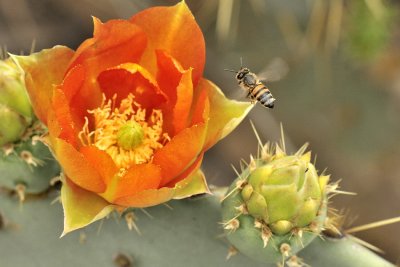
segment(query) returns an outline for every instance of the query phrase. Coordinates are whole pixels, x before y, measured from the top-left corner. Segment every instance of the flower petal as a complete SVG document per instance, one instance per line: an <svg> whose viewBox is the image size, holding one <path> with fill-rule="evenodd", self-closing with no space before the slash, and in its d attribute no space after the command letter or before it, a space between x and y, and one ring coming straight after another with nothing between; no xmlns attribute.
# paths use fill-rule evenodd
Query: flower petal
<svg viewBox="0 0 400 267"><path fill-rule="evenodd" d="M164 93L159 89L157 83L149 72L138 64L126 63L106 70L101 73L98 78L98 81L103 93L105 94L107 98L112 98L117 93L116 105L119 105L120 101L125 98L131 93L135 96L135 100L145 108L151 108L159 106L166 100Z"/></svg>
<svg viewBox="0 0 400 267"><path fill-rule="evenodd" d="M174 136L189 125L189 120L190 109L192 105L193 94L192 69L184 70L181 65L166 52L162 50L157 50L156 52L158 69L157 74L157 80L159 83L161 90L167 95L168 100L164 108L165 120L164 129L168 132L170 136Z"/></svg>
<svg viewBox="0 0 400 267"><path fill-rule="evenodd" d="M102 96L101 91L95 77L97 77L97 74L89 73L84 65L86 75L85 79L81 86L76 94L70 99L69 104L75 122L78 128L82 128L85 122L85 117L88 116L88 110L92 110L101 105L102 101ZM62 88L66 91L70 91L72 90ZM95 62L91 64L96 64Z"/></svg>
<svg viewBox="0 0 400 267"><path fill-rule="evenodd" d="M48 122L47 125L49 133L46 137L48 139L49 143L48 143L51 147L55 146L56 143L55 138L58 138L59 134L60 136L61 128L56 117L55 112L54 112L50 110L48 114L47 121Z"/></svg>
<svg viewBox="0 0 400 267"><path fill-rule="evenodd" d="M179 62L186 69L193 68L193 84L196 86L203 72L205 61L205 44L203 35L192 14L184 1L183 1L172 7L155 7L147 9L134 15L130 20L141 28L146 34L148 38L148 46L141 60L141 65L145 66L151 73L155 74L157 68L156 56L153 52L157 49L161 49L165 51Z"/></svg>
<svg viewBox="0 0 400 267"><path fill-rule="evenodd" d="M152 189L158 189L161 179L161 171L160 167L151 163L146 164L132 165L125 174L121 177L117 177L115 183L111 185L111 190L113 199L117 199L120 198L134 195L139 193L142 191Z"/></svg>
<svg viewBox="0 0 400 267"><path fill-rule="evenodd" d="M217 142L228 134L237 127L237 126L254 106L249 102L241 102L227 99L222 92L216 85L209 81L205 79L201 79L197 90L207 90L210 103L209 123L207 136L205 144L205 150L211 147Z"/></svg>
<svg viewBox="0 0 400 267"><path fill-rule="evenodd" d="M102 177L105 184L109 186L111 179L118 173L118 169L110 155L94 146L82 146L80 152L85 158L97 171Z"/></svg>
<svg viewBox="0 0 400 267"><path fill-rule="evenodd" d="M75 95L80 89L83 85L86 75L85 70L83 66L79 64L69 70L60 86L61 91L62 90L66 97L68 101L69 104Z"/></svg>
<svg viewBox="0 0 400 267"><path fill-rule="evenodd" d="M189 117L190 110L192 105L193 94L192 75L192 69L188 69L190 70L184 72L182 76L178 86L176 89L177 98L172 110L172 122L173 130L172 137L178 133L187 127L189 123L188 121ZM170 114L169 112L165 114Z"/></svg>
<svg viewBox="0 0 400 267"><path fill-rule="evenodd" d="M99 71L124 63L131 62L135 63L138 62L146 46L147 40L145 33L138 27L132 23L126 20L110 20L104 23L94 17L94 34L93 38L87 40L78 48L76 53L70 64L69 70L79 64L85 65L90 67L90 73L99 73Z"/></svg>
<svg viewBox="0 0 400 267"><path fill-rule="evenodd" d="M162 177L161 186L164 186L181 174L187 167L195 161L197 157L202 151L206 134L207 128L205 124L199 124L183 130L177 135L173 137L171 141L154 153L153 163L158 165L161 167Z"/></svg>
<svg viewBox="0 0 400 267"><path fill-rule="evenodd" d="M125 207L134 207L141 208L148 207L160 204L168 201L173 198L174 193L174 189L172 188L165 187L160 189L153 189L140 192L134 195L120 198L115 200L114 203Z"/></svg>
<svg viewBox="0 0 400 267"><path fill-rule="evenodd" d="M61 139L55 139L55 144L54 149L56 157L62 167L65 174L77 185L87 190L94 192L100 193L105 191L106 187L102 177L99 173L88 161L83 154L77 151L72 145Z"/></svg>
<svg viewBox="0 0 400 267"><path fill-rule="evenodd" d="M82 65L77 65L69 70L64 79L62 83L56 88L63 93L57 95L62 95L62 99L59 99L58 104L54 104L57 100L57 98L53 96L53 109L61 109L61 106L66 112L68 109L68 116L72 127L61 128L61 133L68 130L73 130L77 134L76 130L77 128L81 129L83 126L83 124L82 111L85 111L87 103L82 106L78 106L78 112L74 112L77 108L76 104L74 101L74 96L80 91L84 84L86 77L86 71ZM96 91L94 89L94 102L97 102L100 96L95 94Z"/></svg>
<svg viewBox="0 0 400 267"><path fill-rule="evenodd" d="M111 20L103 24L98 20L94 18L95 26L94 37L88 41L84 42L83 47L78 48L76 55L71 62L70 69L80 64L84 67L85 78L81 87L71 99L70 105L73 112L79 120L79 126L83 126L84 118L87 114L87 110L96 108L101 104L102 98L102 93L98 84L97 79L98 75L103 71L109 68L125 63L130 62L134 63L139 61L146 46L146 35L141 29L129 21L123 20Z"/></svg>
<svg viewBox="0 0 400 267"><path fill-rule="evenodd" d="M61 197L64 213L64 230L61 237L72 231L86 226L94 222L103 218L113 211L115 207L96 194L85 190L76 185L66 177L61 190Z"/></svg>
<svg viewBox="0 0 400 267"><path fill-rule="evenodd" d="M168 98L168 102L175 103L177 95L176 93L176 89L178 85L185 70L183 68L173 57L163 50L156 50L157 66L157 81L162 91L166 94Z"/></svg>
<svg viewBox="0 0 400 267"><path fill-rule="evenodd" d="M190 125L198 124L199 123L204 122L208 119L210 110L210 102L208 96L208 92L206 89L200 90L202 88L196 88L195 92L196 92L194 99L191 112L191 123Z"/></svg>
<svg viewBox="0 0 400 267"><path fill-rule="evenodd" d="M204 153L201 153L192 164L188 167L178 176L173 180L169 182L166 186L168 187L172 187L173 188L177 186L175 185L181 182L181 181L186 179L194 174L200 167L203 159Z"/></svg>
<svg viewBox="0 0 400 267"><path fill-rule="evenodd" d="M202 171L201 170L197 170L196 172L189 177L187 179L183 180L177 184L175 189L176 189L173 199L181 199L189 197L194 195L206 193L210 193L205 177Z"/></svg>
<svg viewBox="0 0 400 267"><path fill-rule="evenodd" d="M49 113L51 112L52 114L48 114L48 120L49 128L52 128L51 133L57 135L53 136L63 139L75 147L78 147L78 143L77 136L79 131L76 129L75 124L72 118L71 113L70 107L68 106L68 102L64 92L59 89L55 89L51 105L52 109ZM54 125L54 120L58 123ZM55 116L53 121L53 114Z"/></svg>
<svg viewBox="0 0 400 267"><path fill-rule="evenodd" d="M40 52L32 54L29 56L18 56L12 55L13 60L25 71L25 82L31 101L34 110L39 119L47 125L47 114L49 110L53 92L53 85L60 84L63 78L69 62L74 55L74 51L64 46L56 46L50 49L45 49Z"/></svg>

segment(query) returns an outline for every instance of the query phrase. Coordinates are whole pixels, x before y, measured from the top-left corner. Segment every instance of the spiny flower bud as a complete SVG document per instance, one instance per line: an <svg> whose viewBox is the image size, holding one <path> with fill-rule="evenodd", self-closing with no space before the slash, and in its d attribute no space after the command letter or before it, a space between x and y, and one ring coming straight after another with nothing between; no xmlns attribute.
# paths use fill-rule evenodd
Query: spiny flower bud
<svg viewBox="0 0 400 267"><path fill-rule="evenodd" d="M257 260L264 262L278 262L290 256L295 254L309 243L319 234L312 231L308 226L317 224L320 232L326 213L326 185L330 176L319 176L314 166L310 161L311 152L304 153L306 145L293 155L288 155L277 144L274 148L270 147L263 151L260 158L252 159L249 165L233 183L222 204L223 221L227 222L234 218L238 219L240 225L236 231L226 231L228 240L241 252ZM283 244L286 249L284 254L280 248ZM237 188L238 180L241 181L242 186ZM246 209L246 213L239 211ZM245 205L242 209L236 208Z"/></svg>
<svg viewBox="0 0 400 267"><path fill-rule="evenodd" d="M24 84L22 75L15 64L9 59L4 60L0 60L0 146L9 143L14 142L21 138L27 127L31 124L33 117L33 113L27 93Z"/></svg>

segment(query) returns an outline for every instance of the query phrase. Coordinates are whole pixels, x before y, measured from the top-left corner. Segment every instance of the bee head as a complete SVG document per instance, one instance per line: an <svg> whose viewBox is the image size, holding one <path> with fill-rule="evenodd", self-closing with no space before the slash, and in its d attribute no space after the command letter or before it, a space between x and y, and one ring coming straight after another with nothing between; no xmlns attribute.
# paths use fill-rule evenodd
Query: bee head
<svg viewBox="0 0 400 267"><path fill-rule="evenodd" d="M250 72L248 68L241 68L238 72L236 76L237 79L243 79L244 76Z"/></svg>

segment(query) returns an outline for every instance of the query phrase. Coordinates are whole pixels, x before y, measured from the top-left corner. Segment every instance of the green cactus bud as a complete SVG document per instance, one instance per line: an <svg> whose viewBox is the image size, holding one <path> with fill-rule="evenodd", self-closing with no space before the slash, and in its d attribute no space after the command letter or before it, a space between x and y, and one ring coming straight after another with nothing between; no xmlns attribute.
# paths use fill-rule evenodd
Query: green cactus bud
<svg viewBox="0 0 400 267"><path fill-rule="evenodd" d="M241 252L252 258L265 263L279 262L296 253L308 244L318 235L326 216L326 187L328 176L319 176L314 166L310 161L311 156L309 152L304 154L305 146L293 155L288 155L277 145L274 152L265 153L262 157L252 160L249 165L240 175L231 186L222 204L222 216L228 240ZM236 219L236 227L231 226L232 219ZM266 151L274 151L270 146Z"/></svg>
<svg viewBox="0 0 400 267"><path fill-rule="evenodd" d="M23 75L14 63L9 59L4 60L0 60L0 146L9 143L14 142L20 139L25 130L32 122L34 116L28 96L23 81Z"/></svg>
<svg viewBox="0 0 400 267"><path fill-rule="evenodd" d="M0 151L0 173L2 174L0 178L0 186L10 189L17 189L19 185L23 185L24 191L23 193L35 194L43 192L49 188L51 179L59 175L60 171L60 167L53 157L47 146L44 143L37 141L32 142L32 138L26 141L22 141L14 147L10 146Z"/></svg>

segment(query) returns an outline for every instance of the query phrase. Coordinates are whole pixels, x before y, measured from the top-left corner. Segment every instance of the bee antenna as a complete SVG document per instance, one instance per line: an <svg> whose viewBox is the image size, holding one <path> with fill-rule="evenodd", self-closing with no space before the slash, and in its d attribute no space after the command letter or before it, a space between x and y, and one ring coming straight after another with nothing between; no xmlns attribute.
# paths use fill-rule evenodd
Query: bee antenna
<svg viewBox="0 0 400 267"><path fill-rule="evenodd" d="M243 65L243 61L241 56L240 59L240 61L241 65L240 65L242 69Z"/></svg>
<svg viewBox="0 0 400 267"><path fill-rule="evenodd" d="M237 73L237 71L232 69L224 69L224 71L234 72Z"/></svg>

